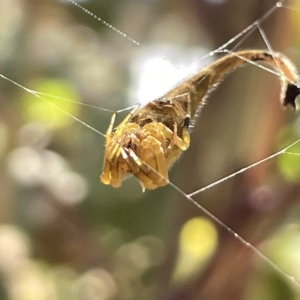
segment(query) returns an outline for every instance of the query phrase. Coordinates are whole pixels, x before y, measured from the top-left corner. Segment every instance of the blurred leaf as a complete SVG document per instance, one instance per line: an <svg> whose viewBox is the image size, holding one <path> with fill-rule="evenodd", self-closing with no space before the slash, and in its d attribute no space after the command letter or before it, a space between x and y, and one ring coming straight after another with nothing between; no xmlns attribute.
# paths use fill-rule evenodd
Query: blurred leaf
<svg viewBox="0 0 300 300"><path fill-rule="evenodd" d="M59 128L66 127L74 121L68 114L75 116L77 116L79 111L78 102L78 94L72 85L68 81L55 79L44 78L30 83L29 86L34 90L44 94L39 97L32 94L28 93L22 98L23 102L24 114L27 121L38 121L55 128ZM49 95L56 95L52 97ZM57 109L58 106L61 109Z"/></svg>
<svg viewBox="0 0 300 300"><path fill-rule="evenodd" d="M212 222L207 219L198 217L189 220L185 223L181 230L179 240L179 254L177 262L176 270L174 275L175 281L184 281L188 279L197 271L203 266L208 259L213 253L216 248L217 244L217 232Z"/></svg>
<svg viewBox="0 0 300 300"><path fill-rule="evenodd" d="M277 160L279 169L283 176L289 181L295 182L299 182L300 174L300 156L296 154L300 153L300 143L298 143L288 150L288 152L292 153L296 153L294 155L292 154L286 153L278 156ZM297 136L292 134L292 130L290 126L287 127L289 128L284 128L280 134L281 136L281 141L279 145L279 149L282 149L288 145L295 142L296 141L298 137Z"/></svg>

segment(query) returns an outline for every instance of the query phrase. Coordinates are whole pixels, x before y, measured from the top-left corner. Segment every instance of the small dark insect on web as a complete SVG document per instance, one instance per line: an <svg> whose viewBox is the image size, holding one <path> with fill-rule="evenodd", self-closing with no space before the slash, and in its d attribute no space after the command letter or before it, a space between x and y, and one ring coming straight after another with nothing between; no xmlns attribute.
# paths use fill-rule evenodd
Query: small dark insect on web
<svg viewBox="0 0 300 300"><path fill-rule="evenodd" d="M116 122L116 114L124 110L113 112L111 120L106 133L101 132L59 106L48 101L48 95L25 87L2 74L0 76L11 83L42 101L50 102L49 104L101 136L105 137L105 147L103 171L101 178L102 182L113 187L120 187L124 178L131 175L137 178L143 190L154 189L169 185L217 224L228 232L237 240L268 264L276 271L298 287L300 287L299 279L292 276L261 252L254 243L250 243L230 227L195 200L195 196L265 162L281 155L289 153L290 149L300 141L298 140L291 142L284 148L223 178L190 193L184 191L169 179L169 168L173 165L180 155L188 149L194 136L197 132L191 133L191 128L201 110L210 102L208 97L212 91L218 89L218 85L229 73L242 66L252 65L278 77L281 87L281 94L277 96L283 107L289 106L296 110L298 107L297 98L300 93L298 73L294 64L285 55L273 50L261 24L268 19L276 10L294 8L288 6L287 1L278 1L266 14L221 46L207 55L209 57L218 54L224 54L221 58L217 59L199 71L159 98L143 106L138 105L131 108L131 112L119 123ZM149 52L148 48L91 12L75 1L67 0L71 3L112 30L143 50ZM259 31L266 47L262 49L239 50L239 45L255 30ZM73 100L50 96L62 100L72 102ZM110 110L101 108L101 110L111 112ZM290 155L298 155L291 151ZM84 104L93 108L95 106ZM235 47L231 47L234 42Z"/></svg>

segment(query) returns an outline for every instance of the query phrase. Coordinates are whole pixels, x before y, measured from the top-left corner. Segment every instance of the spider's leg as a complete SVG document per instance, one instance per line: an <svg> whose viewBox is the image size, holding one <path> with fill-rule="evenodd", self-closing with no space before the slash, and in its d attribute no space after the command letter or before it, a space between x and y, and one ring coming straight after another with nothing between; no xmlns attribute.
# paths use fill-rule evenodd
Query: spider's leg
<svg viewBox="0 0 300 300"><path fill-rule="evenodd" d="M144 173L147 177L151 179L152 183L157 187L166 185L168 182L168 175L166 162L165 157L164 149L162 146L160 141L151 135L150 135L142 141L139 153L137 155L142 164L140 166L140 171Z"/></svg>
<svg viewBox="0 0 300 300"><path fill-rule="evenodd" d="M130 157L133 161L139 168L137 170L136 168L132 169L132 173L138 178L142 187L143 193L147 187L148 190L149 189L153 189L157 188L157 185L153 183L153 181L148 175L148 174L150 170L144 162L136 155L132 149L129 149L129 159Z"/></svg>
<svg viewBox="0 0 300 300"><path fill-rule="evenodd" d="M117 161L120 154L120 149L121 147L119 143L113 140L112 139L112 143L114 143L113 148L111 147L107 148L108 154L106 156L108 160L114 164L116 164L116 160Z"/></svg>
<svg viewBox="0 0 300 300"><path fill-rule="evenodd" d="M127 115L118 126L118 128L122 128L123 125L127 123L137 110L139 109L140 105L141 104L137 104Z"/></svg>
<svg viewBox="0 0 300 300"><path fill-rule="evenodd" d="M150 171L149 177L152 177L154 181L158 186L162 186L167 184L168 182L168 168L166 162L164 150L161 145L159 141L155 138L151 136L148 136L147 139L150 142L151 146L151 154L153 157L154 162L151 170Z"/></svg>
<svg viewBox="0 0 300 300"><path fill-rule="evenodd" d="M118 144L112 145L114 144L109 144L106 149L107 150L105 151L111 155L105 155L104 160L104 164L102 173L100 177L100 180L105 184L109 184L115 187L119 187L121 185L121 181L119 167L119 161L118 161L121 151L120 152L120 147Z"/></svg>
<svg viewBox="0 0 300 300"><path fill-rule="evenodd" d="M103 171L100 177L102 183L107 184L105 185L110 185L116 188L121 186L121 178L120 174L119 167L120 166L111 164L112 163L107 160L105 160L104 164Z"/></svg>
<svg viewBox="0 0 300 300"><path fill-rule="evenodd" d="M134 159L130 156L128 156L128 155L123 147L121 147L121 154L123 158L126 163L128 168L128 172L135 174L138 172L139 168L139 166L135 163Z"/></svg>
<svg viewBox="0 0 300 300"><path fill-rule="evenodd" d="M119 167L119 163L117 159L117 164L111 164L110 162L110 169L111 175L110 184L114 187L120 187L121 185L121 173Z"/></svg>
<svg viewBox="0 0 300 300"><path fill-rule="evenodd" d="M184 151L187 150L190 144L190 135L188 129L190 124L191 116L191 98L189 92L187 95L187 110L183 123L182 135L181 139L177 134L178 123L174 123L173 134L173 138L172 136L171 142L168 148L172 151L172 150L174 146L175 145ZM167 134L168 132L166 126L163 132L165 133L163 134Z"/></svg>
<svg viewBox="0 0 300 300"><path fill-rule="evenodd" d="M182 134L182 138L183 144L182 142L181 147L179 146L182 150L186 150L189 147L190 143L190 135L188 129L190 124L191 118L191 99L190 94L187 94L187 113L185 117L183 127Z"/></svg>
<svg viewBox="0 0 300 300"><path fill-rule="evenodd" d="M114 151L111 151L112 143L111 145L112 140L111 139L116 117L116 113L115 111L112 115L110 123L106 133L106 145L104 159L103 166L103 170L100 179L103 183L108 185L109 184L113 185L112 180L112 171L113 167L111 163L112 157L110 154L113 152L114 153L116 152L115 147L116 149L116 144L113 148ZM119 185L117 181L113 183L116 184L114 185L120 186L120 182Z"/></svg>
<svg viewBox="0 0 300 300"><path fill-rule="evenodd" d="M184 122L184 126L182 132L182 137L180 140L178 137L176 144L179 148L183 150L187 150L190 144L190 134L188 130L189 125L190 121L190 117L186 116Z"/></svg>
<svg viewBox="0 0 300 300"><path fill-rule="evenodd" d="M103 182L105 184L109 185L111 182L111 166L110 161L109 161L105 158L104 157L103 169L102 173L100 177L101 182Z"/></svg>
<svg viewBox="0 0 300 300"><path fill-rule="evenodd" d="M113 130L113 129L115 122L116 117L116 113L115 111L112 115L110 123L106 133L106 143L107 145L110 140ZM108 139L109 137L109 141Z"/></svg>
<svg viewBox="0 0 300 300"><path fill-rule="evenodd" d="M110 123L108 128L106 132L106 145L104 159L103 165L103 169L100 179L104 184L111 184L111 161L108 156L107 158L107 153L110 153L109 149L111 144L111 137L113 130L114 125L116 117L116 113L114 112L112 115Z"/></svg>
<svg viewBox="0 0 300 300"><path fill-rule="evenodd" d="M180 138L177 134L177 123L174 123L173 131L172 131L167 127L162 124L160 130L166 138L170 139L171 142L170 143L167 149L168 152L171 152L175 144L178 148L179 148L184 151L187 150L190 144L190 135L188 131L188 126L186 126L184 125L182 134L182 138ZM186 119L189 121L188 117L187 116L185 120L184 121L185 123Z"/></svg>

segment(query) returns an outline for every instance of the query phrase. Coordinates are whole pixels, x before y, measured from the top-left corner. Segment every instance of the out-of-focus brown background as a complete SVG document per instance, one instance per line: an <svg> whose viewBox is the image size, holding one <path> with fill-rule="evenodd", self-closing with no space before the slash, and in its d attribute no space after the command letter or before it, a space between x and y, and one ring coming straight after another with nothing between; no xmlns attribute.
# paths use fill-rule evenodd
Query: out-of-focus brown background
<svg viewBox="0 0 300 300"><path fill-rule="evenodd" d="M44 98L105 134L112 113L55 98L30 93L0 77L0 299L69 299L100 300L162 299L167 300L300 299L300 288L210 219L170 186L143 193L135 179L126 180L118 190L99 183L103 156L104 138L47 103ZM154 55L167 58L181 69L199 59L197 66L210 62L201 58L230 39L269 10L277 2L273 0L226 0L80 1L89 10L140 42L142 46L137 46L66 1L44 0L0 0L0 73L28 88L59 97L111 110L119 110L142 100L137 95L149 94L156 89L155 78L163 73L145 75L145 70L160 70ZM279 81L277 77L250 65L230 75L211 96L193 131L191 147L170 171L170 180L187 194L278 151L299 138L299 118L295 112L281 110L279 102ZM196 196L198 202L265 254L277 266L300 281L300 229L299 225L300 157L286 154L277 157ZM284 52L300 69L300 21L299 1L285 1L293 10L278 8L261 25L274 50ZM227 49L267 48L256 28L253 33L230 45ZM296 145L291 151L300 153L300 147Z"/></svg>

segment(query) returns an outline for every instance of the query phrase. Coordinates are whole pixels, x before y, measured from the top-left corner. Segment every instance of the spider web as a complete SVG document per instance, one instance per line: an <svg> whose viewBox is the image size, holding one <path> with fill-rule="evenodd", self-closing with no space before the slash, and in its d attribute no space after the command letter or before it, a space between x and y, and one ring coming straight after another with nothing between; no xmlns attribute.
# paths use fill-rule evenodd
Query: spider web
<svg viewBox="0 0 300 300"><path fill-rule="evenodd" d="M175 83L188 76L192 72L202 67L218 55L228 51L231 52L243 48L247 43L250 39L250 47L253 48L268 48L270 52L281 51L280 46L275 45L275 42L269 40L271 34L266 23L272 23L277 15L281 13L287 13L291 10L294 14L293 18L297 18L300 12L297 8L298 3L290 1L282 1L274 2L274 4L265 10L261 16L244 29L239 29L237 34L226 42L223 43L213 51L195 44L192 50L188 50L187 61L182 64L182 54L186 49L184 44L181 50L177 52L172 48L171 44L158 42L147 45L147 42L139 42L123 32L130 32L130 28L123 31L117 29L122 26L117 24L118 28L113 26L100 17L95 13L82 7L79 3L69 0L68 1L82 10L87 15L93 18L107 27L108 32L112 32L113 37L109 36L109 39L117 39L112 43L116 48L119 42L122 47L119 56L129 60L129 52L137 51L137 53L134 57L132 69L133 78L136 79L134 75L138 75L140 81L138 86L133 85L128 93L132 102L123 101L121 106L119 99L119 94L112 92L121 80L116 74L115 83L109 89L105 89L101 84L99 89L96 79L100 78L86 75L78 79L76 72L74 76L82 89L91 84L90 91L85 93L89 98L83 105L88 106L95 113L97 109L101 111L101 118L105 118L105 122L108 126L110 113L116 109L120 114L120 118L135 104L140 101L141 97L148 101L168 90ZM222 221L222 218L217 216L209 210L205 208L205 205L200 204L206 197L204 192L219 188L227 190L230 186L223 187L222 185L225 181L228 182L234 178L239 177L244 178L242 174L247 174L258 167L263 165L268 161L273 161L277 158L282 156L289 155L293 157L299 155L293 148L299 141L296 135L293 139L288 141L287 146L281 146L279 150L270 153L257 159L253 162L249 163L245 166L241 166L230 172L226 172L226 174L219 175L215 168L215 166L210 174L204 167L203 174L204 180L197 180L191 179L191 183L177 183L181 176L172 177L172 169L170 172L171 177L170 186L179 195L188 200L208 217L218 226L223 228L230 235L240 242L241 245L270 265L272 269L284 276L289 282L295 284L299 289L300 283L300 278L294 278L284 266L282 267L276 262L263 253L257 246L261 241L258 237L258 242L252 237L250 243L247 237L244 238L243 233L239 234L239 228L232 229L236 224L228 226L226 221ZM92 120L87 122L83 117L79 116L59 103L78 103L68 98L61 97L55 95L37 91L15 81L3 73L0 76L7 81L14 84L20 90L25 90L27 95L31 95L35 98L42 102L46 102L56 110L60 111L68 117L85 126L87 131L101 136L100 141L103 145L106 128L98 130L98 126L94 125L93 120L97 116L92 114ZM149 66L151 74L151 65L156 71L162 66L159 72L163 73L163 77L157 75L159 83L165 77L174 77L168 82L163 82L163 87L152 94L150 88L144 83L151 81L151 86L153 86L153 82L155 78L146 73L148 72L140 73L140 69L148 71ZM206 107L203 118L209 118L208 114L216 113L213 108L220 106L224 109L219 99L214 99L214 94L208 102L208 106ZM184 173L188 171L185 167L190 155L189 150L185 153L185 157L175 166L177 172L181 173L180 168L183 168ZM199 132L203 134L204 130L199 127L204 126L201 123L201 115L192 134L192 140L195 139ZM137 189L136 184L131 180L123 183L121 189L125 195L128 191L126 185ZM258 75L263 76L268 72L270 78L277 79L273 71L267 69L257 64L257 67L265 71ZM95 98L99 90L104 93L106 100L99 105ZM78 26L76 29L81 33L78 39L84 39L85 28ZM251 38L256 35L261 39L254 46L252 44ZM206 184L206 180L216 175L222 178L218 180L214 179L209 183ZM238 157L243 161L247 161L248 159L243 160L239 154L245 150L245 145L243 145L240 152L236 152ZM116 197L120 191L113 191L111 195L103 198ZM170 24L181 24L175 17L174 21L171 16ZM264 106L260 101L267 101L261 100L256 103L257 110ZM147 192L152 198L151 194L158 198L159 192ZM108 70L113 73L115 67L111 65L107 65ZM176 68L171 69L170 61L175 61ZM162 48L166 54L158 54L160 61L156 55ZM108 62L99 60L99 68ZM215 139L223 140L217 136L209 141L212 145ZM112 53L112 59L114 62L117 58L115 53ZM113 188L107 187L103 187L106 195L108 190ZM94 69L90 68L83 69L83 72L88 72ZM202 38L207 37L207 33L201 32ZM49 102L51 98L58 100L57 102ZM110 102L109 104L106 97L112 97ZM198 162L194 160L197 167L202 161ZM279 100L279 90L275 94ZM218 160L220 164L225 164L223 160ZM105 48L99 49L104 51L111 50ZM279 112L283 115L288 114L288 112ZM201 59L199 59L199 53L203 53ZM83 66L87 67L87 63L83 61ZM95 65L95 74L99 71ZM251 113L251 106L246 107ZM263 83L261 87L267 86L267 83ZM191 148L197 146L192 142ZM204 144L204 148L208 146L204 142L200 140ZM208 199L212 199L212 195L208 195ZM61 44L57 47L64 47L65 45ZM216 97L220 96L216 90ZM105 74L103 74L105 83L106 81ZM252 68L255 73L259 71ZM189 38L195 38L192 34ZM200 182L204 183L201 188ZM187 186L181 188L182 184ZM260 185L267 185L261 182ZM203 194L202 198L197 197ZM91 50L91 54L96 53ZM122 68L122 64L117 67ZM230 76L240 76L234 74ZM245 102L242 98L240 102ZM210 110L209 106L212 106L211 112ZM231 164L230 169L234 169ZM266 172L264 167L262 172ZM154 40L158 39L155 35ZM194 175L199 173L192 172ZM199 147L199 152L201 151L201 147ZM249 176L254 175L251 172ZM213 126L211 131L214 132ZM225 81L222 85L226 85ZM228 103L225 105L233 105ZM86 32L90 34L92 32ZM127 47L131 49L129 51ZM247 79L250 81L253 79ZM271 102L277 102L273 100ZM84 40L83 43L87 42ZM193 190L190 192L186 191ZM104 199L103 201L108 201ZM222 210L220 214L222 215Z"/></svg>

